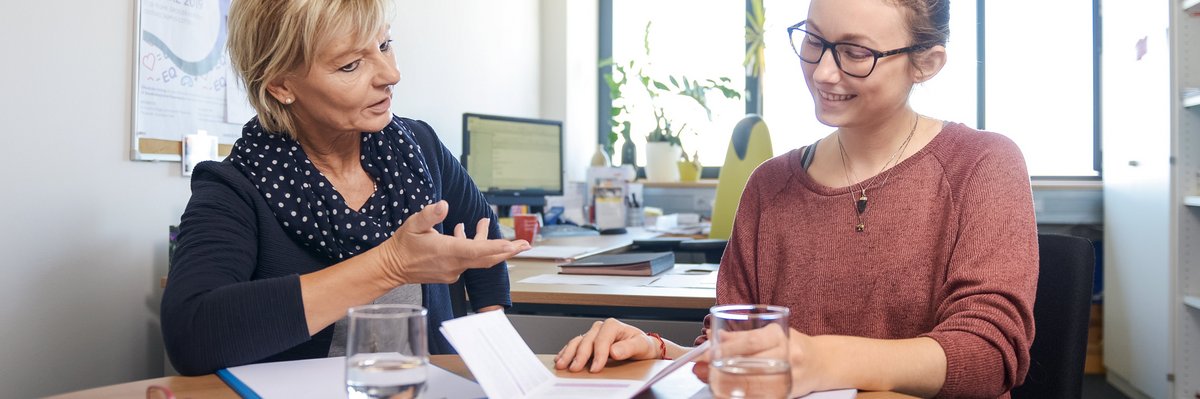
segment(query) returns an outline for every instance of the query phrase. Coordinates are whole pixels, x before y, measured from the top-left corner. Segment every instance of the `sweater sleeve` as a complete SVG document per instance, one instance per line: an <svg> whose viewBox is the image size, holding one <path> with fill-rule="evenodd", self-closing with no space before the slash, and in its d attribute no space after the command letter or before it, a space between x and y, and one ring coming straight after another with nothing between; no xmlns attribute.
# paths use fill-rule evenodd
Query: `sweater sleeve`
<svg viewBox="0 0 1200 399"><path fill-rule="evenodd" d="M716 287L716 304L747 303L763 303L759 298L756 255L756 236L758 235L759 225L761 187L770 180L764 176L770 168L760 167L751 174L741 196L735 216L731 233L721 259ZM706 315L702 333L693 343L698 345L706 341L711 315Z"/></svg>
<svg viewBox="0 0 1200 399"><path fill-rule="evenodd" d="M161 306L162 329L166 351L176 369L185 376L212 373L218 369L251 363L283 351L309 340L298 275L252 280L256 266L258 233L251 199L242 197L226 182L218 181L202 164L193 179L193 194L181 219L180 232Z"/></svg>
<svg viewBox="0 0 1200 399"><path fill-rule="evenodd" d="M454 225L462 223L468 236L474 237L477 223L481 218L490 218L488 238L500 238L501 234L497 218L479 190L460 163L436 136L431 126L424 122L412 120L410 126L415 125L422 139L425 156L437 162L443 199L449 203L449 213L442 226L446 233L453 234ZM463 273L462 277L471 305L475 310L492 305L500 305L507 308L512 306L507 266L506 262L501 262L491 267L483 269L470 269Z"/></svg>
<svg viewBox="0 0 1200 399"><path fill-rule="evenodd" d="M951 179L962 178L962 187L956 195L959 211L959 229L946 272L946 281L936 296L936 327L927 336L937 341L946 353L947 375L939 397L1000 397L1023 381L1029 366L1029 348L1034 337L1033 303L1037 285L1038 265L1037 234L1030 183L1024 160L1015 144L1006 138L989 143L993 146L975 165L960 177L947 176Z"/></svg>
<svg viewBox="0 0 1200 399"><path fill-rule="evenodd" d="M760 201L760 186L764 183L763 172L765 168L760 168L751 175L743 192L734 219L732 231L721 260L718 275L716 298L717 304L738 303L760 303L757 286L756 239L759 229Z"/></svg>

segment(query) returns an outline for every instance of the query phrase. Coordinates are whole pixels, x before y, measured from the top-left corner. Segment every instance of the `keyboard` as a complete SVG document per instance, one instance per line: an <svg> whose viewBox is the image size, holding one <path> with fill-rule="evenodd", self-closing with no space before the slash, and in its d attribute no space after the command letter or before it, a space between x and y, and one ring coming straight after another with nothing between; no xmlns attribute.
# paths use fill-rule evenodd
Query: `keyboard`
<svg viewBox="0 0 1200 399"><path fill-rule="evenodd" d="M565 237L588 236L598 236L599 232L593 229L567 224L558 224L554 225L548 225L541 228L540 233L543 238L556 238Z"/></svg>

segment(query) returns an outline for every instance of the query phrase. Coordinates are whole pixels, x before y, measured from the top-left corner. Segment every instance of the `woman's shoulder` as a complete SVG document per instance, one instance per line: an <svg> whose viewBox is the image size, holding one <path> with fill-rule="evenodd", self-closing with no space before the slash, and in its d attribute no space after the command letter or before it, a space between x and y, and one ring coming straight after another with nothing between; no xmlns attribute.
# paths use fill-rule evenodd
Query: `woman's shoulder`
<svg viewBox="0 0 1200 399"><path fill-rule="evenodd" d="M959 123L946 123L940 137L935 139L941 141L933 150L941 165L943 176L952 187L965 187L973 180L982 177L987 184L1008 184L1000 182L1006 182L1028 186L1029 179L1026 162L1017 144L1007 136L994 132L978 130Z"/></svg>
<svg viewBox="0 0 1200 399"><path fill-rule="evenodd" d="M434 128L429 124L423 120L397 116L393 114L392 121L385 130L397 134L403 134L406 132L411 135L417 142L417 144L423 147L442 147L443 145Z"/></svg>
<svg viewBox="0 0 1200 399"><path fill-rule="evenodd" d="M193 197L197 196L222 195L217 192L224 192L228 195L236 195L248 198L253 198L259 194L252 181L227 159L220 161L207 161L199 163L193 170L191 181Z"/></svg>
<svg viewBox="0 0 1200 399"><path fill-rule="evenodd" d="M1020 150L1016 143L1006 135L992 131L978 130L958 122L945 122L940 136L944 139L943 145L939 145L936 149L939 153L957 156L962 158L975 159L997 154L1013 154L1020 155Z"/></svg>
<svg viewBox="0 0 1200 399"><path fill-rule="evenodd" d="M782 189L793 174L793 170L797 165L801 156L804 147L779 155L775 156L765 161L756 168L751 174L747 185L747 189L753 188L758 191L763 192L768 189Z"/></svg>

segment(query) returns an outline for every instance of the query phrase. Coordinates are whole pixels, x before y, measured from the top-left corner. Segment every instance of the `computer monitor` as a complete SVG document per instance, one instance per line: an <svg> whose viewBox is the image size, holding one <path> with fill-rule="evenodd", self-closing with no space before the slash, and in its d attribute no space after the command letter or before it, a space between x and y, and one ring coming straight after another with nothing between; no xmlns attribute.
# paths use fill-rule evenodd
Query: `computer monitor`
<svg viewBox="0 0 1200 399"><path fill-rule="evenodd" d="M471 178L483 193L490 204L501 206L518 205L543 206L547 195L563 195L563 131L561 122L557 121L463 113L463 152L461 160Z"/></svg>

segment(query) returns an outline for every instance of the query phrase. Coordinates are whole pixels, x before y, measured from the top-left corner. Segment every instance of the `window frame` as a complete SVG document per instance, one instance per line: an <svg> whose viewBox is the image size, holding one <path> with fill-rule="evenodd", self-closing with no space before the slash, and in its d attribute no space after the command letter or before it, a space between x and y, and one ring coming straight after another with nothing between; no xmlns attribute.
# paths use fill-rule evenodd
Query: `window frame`
<svg viewBox="0 0 1200 399"><path fill-rule="evenodd" d="M1101 59L1102 41L1100 0L1092 0L1093 94L1093 170L1097 171L1097 176L1069 176L1035 175L1030 179L1042 181L1064 180L1069 181L1094 181L1103 179L1102 160L1102 120L1100 112L1102 103L1101 70ZM986 14L985 0L976 0L976 13L977 105L977 125L980 130L986 130ZM608 146L608 134L611 130L609 123L612 107L612 101L604 77L605 73L611 73L611 65L597 69L598 101L597 105L598 125L597 137L600 144ZM612 58L613 0L599 0L598 61ZM754 90L759 85L759 78L748 74L745 76L744 99L747 114L762 114L762 103L761 92ZM717 179L721 166L703 166L701 173L701 179ZM745 0L747 14L753 10L753 0ZM637 166L637 177L644 178L644 166Z"/></svg>

